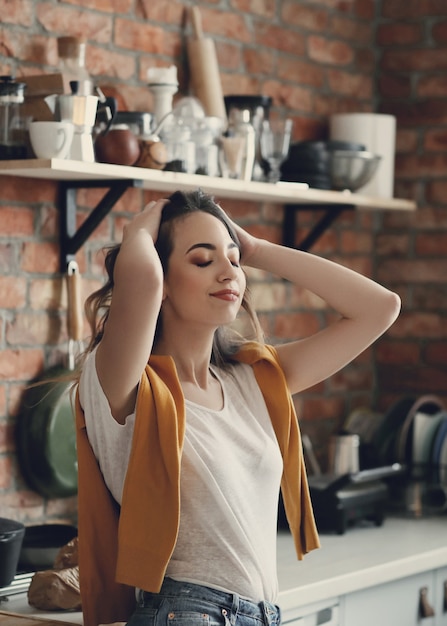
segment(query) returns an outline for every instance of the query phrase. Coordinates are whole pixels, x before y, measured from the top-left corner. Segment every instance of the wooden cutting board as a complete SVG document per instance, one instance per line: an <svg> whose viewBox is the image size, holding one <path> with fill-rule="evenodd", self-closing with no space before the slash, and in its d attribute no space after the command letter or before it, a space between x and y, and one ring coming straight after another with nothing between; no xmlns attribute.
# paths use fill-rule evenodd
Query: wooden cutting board
<svg viewBox="0 0 447 626"><path fill-rule="evenodd" d="M0 611L0 626L73 626L73 623L62 621L60 620L35 617L14 613L4 611Z"/></svg>

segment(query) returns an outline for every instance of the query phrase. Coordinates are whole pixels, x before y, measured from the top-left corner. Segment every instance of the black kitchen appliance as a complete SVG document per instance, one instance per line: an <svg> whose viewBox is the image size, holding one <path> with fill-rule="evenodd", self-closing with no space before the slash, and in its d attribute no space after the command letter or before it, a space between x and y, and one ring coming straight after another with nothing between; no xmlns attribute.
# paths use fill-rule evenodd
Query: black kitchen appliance
<svg viewBox="0 0 447 626"><path fill-rule="evenodd" d="M363 470L352 474L336 475L320 474L322 475L309 476L308 480L313 507L317 525L319 531L333 531L343 535L349 524L361 520L369 520L380 526L383 522L389 497L388 485L382 480L404 472L404 467L396 463L390 466Z"/></svg>

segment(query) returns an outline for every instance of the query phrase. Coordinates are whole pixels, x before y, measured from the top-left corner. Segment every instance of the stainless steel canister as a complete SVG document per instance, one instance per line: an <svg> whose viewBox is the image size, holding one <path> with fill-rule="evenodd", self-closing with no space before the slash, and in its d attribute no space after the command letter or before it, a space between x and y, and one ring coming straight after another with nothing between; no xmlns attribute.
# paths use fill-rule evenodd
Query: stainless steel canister
<svg viewBox="0 0 447 626"><path fill-rule="evenodd" d="M329 473L337 475L342 475L348 473L355 473L359 471L359 451L360 439L358 435L354 434L340 434L331 436L329 444Z"/></svg>

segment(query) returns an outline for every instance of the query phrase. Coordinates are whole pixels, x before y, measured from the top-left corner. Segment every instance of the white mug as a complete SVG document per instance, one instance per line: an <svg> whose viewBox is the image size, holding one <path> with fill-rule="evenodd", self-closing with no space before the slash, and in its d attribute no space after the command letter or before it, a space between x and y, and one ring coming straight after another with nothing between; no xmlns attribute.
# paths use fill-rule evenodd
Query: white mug
<svg viewBox="0 0 447 626"><path fill-rule="evenodd" d="M72 143L74 131L74 124L68 121L35 121L30 123L29 130L30 142L36 157L49 159L54 158L58 158L62 159L67 158Z"/></svg>

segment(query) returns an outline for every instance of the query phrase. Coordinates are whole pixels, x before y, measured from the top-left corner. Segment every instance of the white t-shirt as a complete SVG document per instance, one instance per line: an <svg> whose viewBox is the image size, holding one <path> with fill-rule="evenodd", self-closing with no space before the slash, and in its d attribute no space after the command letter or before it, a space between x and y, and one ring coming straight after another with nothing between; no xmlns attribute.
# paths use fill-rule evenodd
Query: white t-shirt
<svg viewBox="0 0 447 626"><path fill-rule="evenodd" d="M186 430L181 465L181 498L179 535L166 574L175 579L210 586L258 601L276 602L278 590L276 567L276 540L278 495L283 466L279 447L263 397L250 366L242 364L231 367L233 374L212 368L222 386L225 404L222 410L212 410L186 400ZM86 359L80 382L80 399L85 415L88 437L100 465L105 481L116 500L120 503L131 446L135 414L128 416L124 425L118 424L113 418L97 377L94 351Z"/></svg>

